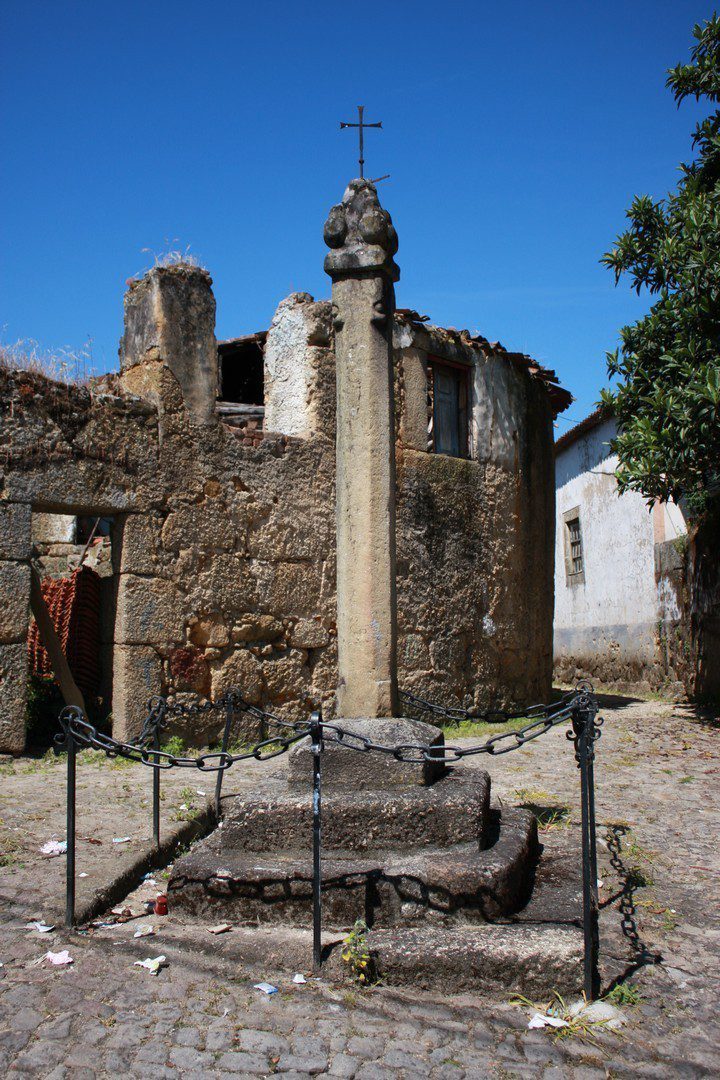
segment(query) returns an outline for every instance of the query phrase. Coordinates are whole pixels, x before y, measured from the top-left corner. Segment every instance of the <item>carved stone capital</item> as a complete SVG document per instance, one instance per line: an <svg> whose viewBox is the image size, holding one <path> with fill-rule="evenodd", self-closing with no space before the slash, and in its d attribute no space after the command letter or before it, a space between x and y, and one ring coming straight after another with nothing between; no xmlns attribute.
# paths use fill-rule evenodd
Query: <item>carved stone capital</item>
<svg viewBox="0 0 720 1080"><path fill-rule="evenodd" d="M365 276L369 273L384 274L392 283L399 279L400 271L393 258L398 248L398 238L389 213L380 206L375 186L369 180L355 179L348 185L341 203L331 208L324 229L324 239L330 250L325 259L324 269L333 280L340 277L355 276Z"/></svg>

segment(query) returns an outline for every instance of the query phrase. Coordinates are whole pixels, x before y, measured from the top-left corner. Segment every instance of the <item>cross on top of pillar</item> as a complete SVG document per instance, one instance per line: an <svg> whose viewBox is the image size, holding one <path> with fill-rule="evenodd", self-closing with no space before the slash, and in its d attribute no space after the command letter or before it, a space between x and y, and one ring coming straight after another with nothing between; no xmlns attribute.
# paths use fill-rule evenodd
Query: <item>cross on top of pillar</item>
<svg viewBox="0 0 720 1080"><path fill-rule="evenodd" d="M382 128L382 122L368 123L363 120L364 110L364 105L357 105L358 110L359 122L340 122L340 129L351 128L357 128L359 137L359 155L360 177L364 179L364 137L363 135L365 128Z"/></svg>

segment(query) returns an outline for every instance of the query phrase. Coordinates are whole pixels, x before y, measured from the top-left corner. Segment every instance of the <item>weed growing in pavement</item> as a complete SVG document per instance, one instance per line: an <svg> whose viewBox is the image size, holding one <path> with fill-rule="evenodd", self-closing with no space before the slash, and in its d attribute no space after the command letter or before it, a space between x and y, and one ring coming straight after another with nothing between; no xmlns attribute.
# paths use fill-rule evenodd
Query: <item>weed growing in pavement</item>
<svg viewBox="0 0 720 1080"><path fill-rule="evenodd" d="M450 742L454 739L477 738L500 734L506 731L517 730L530 722L529 717L519 717L500 723L490 723L481 721L465 720L458 723L448 722L441 727Z"/></svg>
<svg viewBox="0 0 720 1080"><path fill-rule="evenodd" d="M178 735L174 735L169 737L166 741L161 744L161 750L166 753L171 754L174 756L184 756L187 748L185 743L182 737Z"/></svg>
<svg viewBox="0 0 720 1080"><path fill-rule="evenodd" d="M630 889L642 888L651 886L655 883L653 877L638 864L633 864L628 867L626 877L626 887Z"/></svg>
<svg viewBox="0 0 720 1080"><path fill-rule="evenodd" d="M348 966L353 975L362 986L375 981L376 975L374 962L369 951L367 943L367 936L368 928L364 920L358 918L349 934L344 940L341 954L343 962Z"/></svg>
<svg viewBox="0 0 720 1080"><path fill-rule="evenodd" d="M628 982L621 982L605 995L605 1000L617 1007L635 1006L639 1004L642 999L642 995L640 989L632 983Z"/></svg>
<svg viewBox="0 0 720 1080"><path fill-rule="evenodd" d="M546 792L525 788L515 790L514 795L521 807L531 811L536 818L539 830L545 832L570 826L571 808L564 804L554 802L552 796Z"/></svg>
<svg viewBox="0 0 720 1080"><path fill-rule="evenodd" d="M17 837L12 836L8 833L3 833L0 837L0 867L19 866L19 853L23 847ZM0 821L0 826L4 825L1 819Z"/></svg>

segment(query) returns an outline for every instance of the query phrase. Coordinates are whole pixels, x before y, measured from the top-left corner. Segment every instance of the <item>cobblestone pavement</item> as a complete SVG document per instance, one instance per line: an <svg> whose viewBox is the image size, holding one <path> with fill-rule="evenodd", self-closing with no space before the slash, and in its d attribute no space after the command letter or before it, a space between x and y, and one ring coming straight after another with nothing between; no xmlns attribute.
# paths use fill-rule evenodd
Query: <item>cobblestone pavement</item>
<svg viewBox="0 0 720 1080"><path fill-rule="evenodd" d="M62 890L62 859L41 861L36 849L43 840L63 837L63 768L22 763L3 768L0 809L2 933L0 980L0 1064L9 1076L93 1078L121 1073L147 1077L328 1076L367 1078L423 1076L513 1078L698 1077L718 1074L718 1007L720 940L719 760L717 720L696 718L690 709L665 703L618 702L601 710L606 719L598 749L598 830L604 910L601 924L605 988L623 975L638 1001L624 1007L629 1022L619 1034L598 1028L585 1041L576 1036L557 1041L545 1030L528 1030L529 1008L510 1005L507 993L456 996L381 987L365 991L323 980L294 986L289 973L262 972L281 992L268 998L251 986L258 974L239 967L230 978L220 978L196 951L177 956L156 977L133 965L133 956L100 936L29 931L23 925L32 917L54 917ZM508 802L532 804L541 816L543 842L571 847L577 843L577 775L571 749L560 729L505 757L476 763L492 772L495 794ZM96 765L81 767L79 832L105 841L81 850L88 877L110 872L114 835L146 836L148 778L140 769ZM210 791L207 775L167 777L164 817L185 813L189 789ZM47 951L68 948L75 962L65 969L35 962ZM251 764L236 770L235 789L252 782ZM162 931L151 942L146 955L161 953ZM614 867L605 839L614 836ZM624 924L617 894L624 894Z"/></svg>

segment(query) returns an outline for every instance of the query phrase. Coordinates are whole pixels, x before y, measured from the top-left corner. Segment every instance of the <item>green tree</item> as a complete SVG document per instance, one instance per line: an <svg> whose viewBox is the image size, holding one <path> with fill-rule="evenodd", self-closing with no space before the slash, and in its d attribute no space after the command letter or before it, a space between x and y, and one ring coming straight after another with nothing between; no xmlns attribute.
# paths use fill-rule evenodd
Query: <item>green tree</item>
<svg viewBox="0 0 720 1080"><path fill-rule="evenodd" d="M718 542L720 517L720 109L720 20L715 13L708 22L694 27L690 62L669 70L667 82L679 106L689 96L708 104L711 113L696 126L693 137L694 161L680 165L681 176L676 190L658 202L646 195L635 197L627 213L629 225L602 260L619 279L627 275L633 288L656 297L646 317L620 331L620 347L607 355L609 374L618 380L613 390L602 391L602 401L616 416L619 431L614 446L619 458L617 476L620 491L637 490L652 500L681 500L691 523L690 595L697 678L707 693L709 666L720 666L720 647L717 642L720 583ZM710 659L708 634L716 639Z"/></svg>

